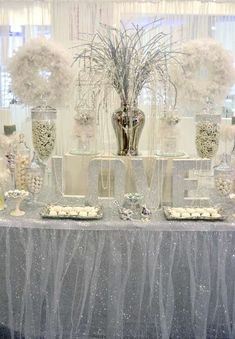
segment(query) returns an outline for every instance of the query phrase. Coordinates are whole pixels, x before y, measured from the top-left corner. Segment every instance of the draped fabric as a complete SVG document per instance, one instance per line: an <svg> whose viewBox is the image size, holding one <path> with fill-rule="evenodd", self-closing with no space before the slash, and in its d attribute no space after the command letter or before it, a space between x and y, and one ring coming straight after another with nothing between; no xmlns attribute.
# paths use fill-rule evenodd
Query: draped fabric
<svg viewBox="0 0 235 339"><path fill-rule="evenodd" d="M14 104L9 107L9 81L7 77L6 68L8 57L12 55L13 51L31 38L40 35L50 36L72 53L76 50L72 49L77 43L84 33L94 33L100 22L118 26L121 20L125 23L136 22L142 24L149 22L155 18L163 18L161 29L173 35L173 40L180 42L190 39L212 37L220 42L235 55L234 34L234 27L235 3L231 1L188 1L184 0L178 1L163 0L157 1L139 1L77 0L17 1L6 1L0 0L0 7L0 70L1 74L0 89L0 96L1 130L4 123L13 122L17 124L17 129L26 133L26 138L29 144L31 143L30 111L28 107ZM58 108L58 133L56 153L61 154L71 149L74 141L74 134L73 130L76 99L76 88L73 96L72 92L70 105ZM98 119L97 134L97 141L99 152L112 153L115 149L115 137L107 115L117 108L119 104L114 98L109 103L108 112L104 112ZM155 128L155 101L143 94L140 99L140 105L146 115L146 124L141 141L140 149L147 150L151 153L156 146L154 138ZM234 92L233 90L225 104L231 110L234 106ZM180 107L183 114L190 115L190 111L186 112ZM17 29L21 27L20 36ZM151 127L153 133L148 133ZM76 73L76 65L73 72Z"/></svg>
<svg viewBox="0 0 235 339"><path fill-rule="evenodd" d="M2 224L0 231L0 277L1 281L0 296L0 322L11 329L12 339L14 332L18 332L18 337L33 338L140 338L189 339L228 338L233 339L235 335L235 315L234 311L235 289L235 235L233 231L170 231L169 227L156 224L155 229L133 229L133 224L128 224L123 228L115 227L115 223L101 227L103 230L92 230L93 224L87 225L88 229L69 229L72 224L67 223L67 231L61 221L62 230L50 227L49 223L43 225L44 229L40 227L40 223L29 220L26 228L6 227ZM165 231L158 231L156 227L165 228Z"/></svg>

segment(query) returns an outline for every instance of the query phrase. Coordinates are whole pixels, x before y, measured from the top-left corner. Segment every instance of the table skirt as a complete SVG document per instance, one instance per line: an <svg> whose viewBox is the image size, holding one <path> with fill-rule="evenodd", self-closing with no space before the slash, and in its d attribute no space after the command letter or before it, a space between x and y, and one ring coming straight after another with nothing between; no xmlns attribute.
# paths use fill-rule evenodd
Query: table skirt
<svg viewBox="0 0 235 339"><path fill-rule="evenodd" d="M9 328L13 339L15 331L26 338L149 338L199 339L208 338L235 338L235 232L231 231L194 231L164 231L140 229L79 230L4 227L0 228L0 322Z"/></svg>

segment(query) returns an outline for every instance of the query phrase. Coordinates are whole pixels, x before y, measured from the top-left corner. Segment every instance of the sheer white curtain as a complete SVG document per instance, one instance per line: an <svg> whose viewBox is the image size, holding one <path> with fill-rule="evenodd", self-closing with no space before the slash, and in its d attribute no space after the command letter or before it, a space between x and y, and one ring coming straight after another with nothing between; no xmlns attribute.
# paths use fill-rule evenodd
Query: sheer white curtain
<svg viewBox="0 0 235 339"><path fill-rule="evenodd" d="M123 1L113 0L48 0L40 1L0 0L0 42L1 46L0 57L1 71L5 66L8 58L11 54L13 49L20 44L37 35L48 33L44 28L48 26L53 39L62 44L67 48L74 47L84 33L94 33L100 22L118 26L121 20L125 22L134 22L144 23L156 17L163 18L162 29L169 31L173 34L175 40L179 41L198 38L212 37L223 43L225 47L232 51L235 57L235 32L234 28L235 18L235 3L231 1L188 1L184 0L136 1L129 0ZM58 136L56 153L62 154L71 148L73 129L74 103L72 99L70 106L58 109ZM7 108L1 109L1 125L12 119L16 123L18 128L26 132L29 142L31 139L30 132L29 109L18 105L12 105L10 114L6 113ZM105 134L102 138L101 148L108 144L115 148L111 140L115 140L109 123L109 119L101 119L101 125L106 123L106 126L99 126L100 137ZM147 149L151 138L148 132L148 124L152 124L151 117L151 107L142 100L147 118L147 125L144 130L141 149ZM10 26L21 26L24 30L23 38L20 42L18 37L9 35ZM1 77L0 93L7 93L6 87L7 83ZM112 110L118 106L114 100L109 108L111 116ZM68 49L73 53L75 49Z"/></svg>

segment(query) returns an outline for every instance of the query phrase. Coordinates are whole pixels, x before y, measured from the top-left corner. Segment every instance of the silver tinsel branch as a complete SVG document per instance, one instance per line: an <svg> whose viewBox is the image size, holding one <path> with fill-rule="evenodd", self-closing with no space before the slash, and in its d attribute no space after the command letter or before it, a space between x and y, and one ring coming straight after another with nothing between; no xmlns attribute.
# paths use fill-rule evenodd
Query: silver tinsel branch
<svg viewBox="0 0 235 339"><path fill-rule="evenodd" d="M120 29L102 24L96 34L88 42L86 41L83 45L77 46L80 50L75 56L75 63L79 63L79 67L85 68L92 79L94 85L98 88L111 86L115 89L123 103L127 104L131 104L135 102L144 86L148 85L157 76L162 77L165 72L165 64L171 60L175 60L177 52L172 49L171 35L156 31L159 19L145 26L133 25L127 29L122 23Z"/></svg>

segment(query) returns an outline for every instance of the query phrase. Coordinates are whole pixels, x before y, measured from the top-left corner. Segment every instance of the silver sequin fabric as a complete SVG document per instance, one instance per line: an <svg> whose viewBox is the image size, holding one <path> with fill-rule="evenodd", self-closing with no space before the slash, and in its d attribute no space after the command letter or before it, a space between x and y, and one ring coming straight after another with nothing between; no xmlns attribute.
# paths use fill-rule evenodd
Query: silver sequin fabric
<svg viewBox="0 0 235 339"><path fill-rule="evenodd" d="M3 213L0 220L0 321L9 328L16 331L26 338L151 338L201 338L234 338L235 268L235 222L167 222L159 212L150 222L132 221L121 221L114 209L105 209L105 216L103 220L85 222L56 220L42 220L38 214L38 210L27 211L26 216L21 218L13 218Z"/></svg>

